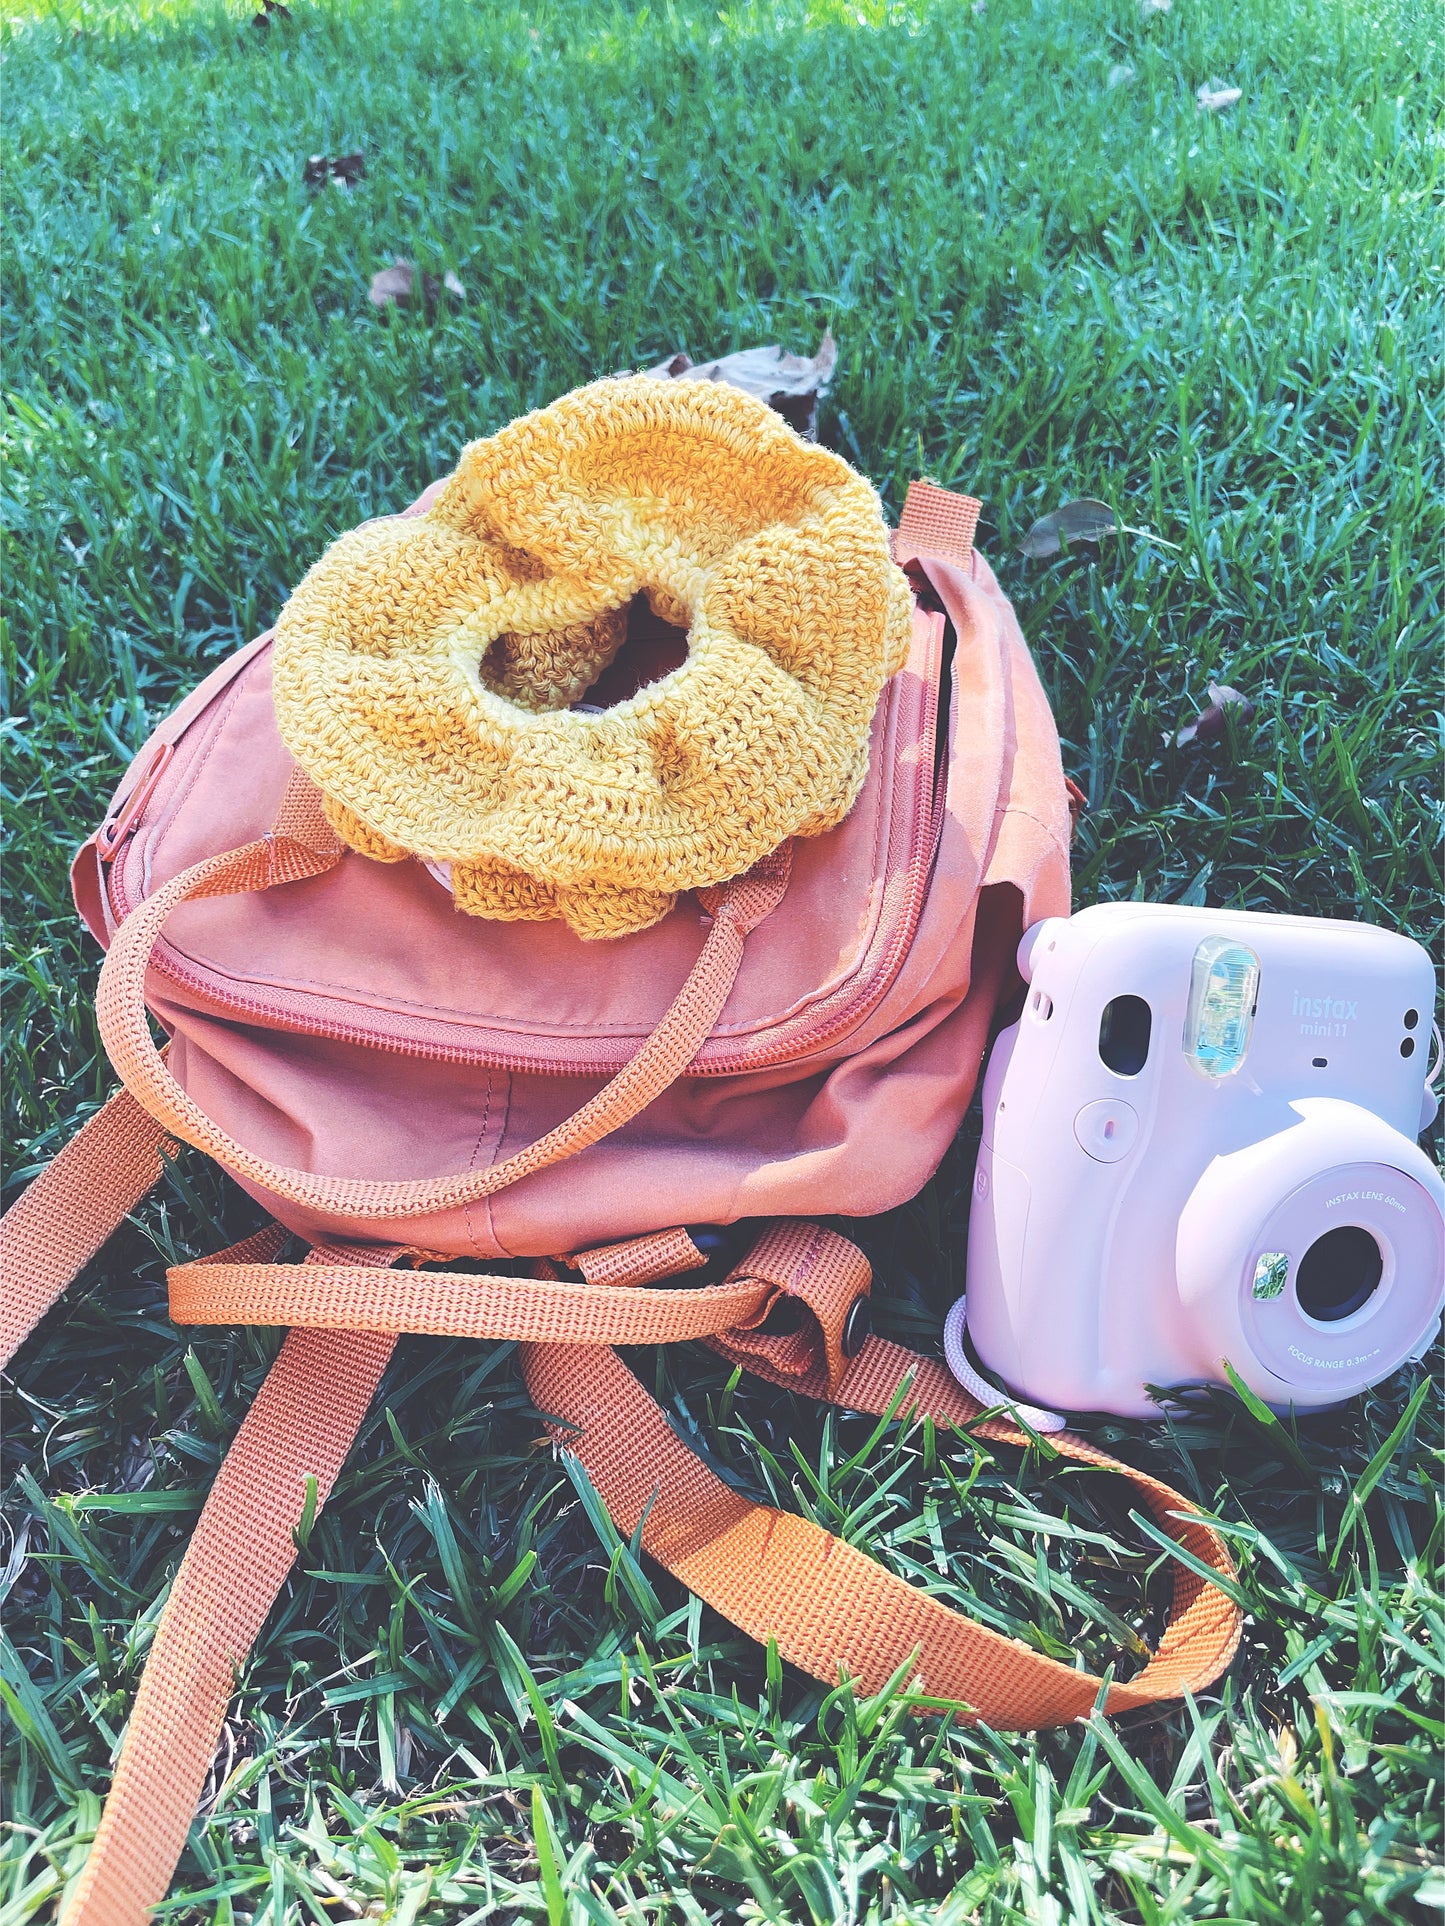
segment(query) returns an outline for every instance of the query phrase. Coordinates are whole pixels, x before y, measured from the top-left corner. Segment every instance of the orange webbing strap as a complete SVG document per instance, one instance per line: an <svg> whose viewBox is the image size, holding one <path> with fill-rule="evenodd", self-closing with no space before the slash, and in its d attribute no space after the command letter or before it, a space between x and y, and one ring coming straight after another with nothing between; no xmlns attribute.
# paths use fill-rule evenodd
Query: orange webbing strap
<svg viewBox="0 0 1445 1926"><path fill-rule="evenodd" d="M768 1330L765 1319L709 1340L729 1360L824 1401L832 1398L862 1337L849 1315L865 1309L873 1274L864 1253L849 1240L808 1220L777 1220L757 1239L732 1274L770 1281L779 1293L794 1299L806 1312L781 1331Z"/></svg>
<svg viewBox="0 0 1445 1926"><path fill-rule="evenodd" d="M305 1510L307 1474L315 1477L318 1509L336 1477L401 1328L504 1338L566 1339L588 1357L612 1358L609 1342L662 1341L732 1328L762 1318L778 1293L773 1282L738 1275L708 1289L675 1291L380 1269L406 1253L398 1247L319 1247L304 1265L273 1264L287 1234L274 1224L215 1258L172 1270L172 1312L178 1322L321 1323L348 1329L293 1328L219 1472L168 1599L137 1695L119 1765L91 1852L63 1926L139 1926L166 1891L210 1764L235 1677L294 1559L292 1531ZM618 1276L645 1275L659 1259L659 1240L651 1236L607 1248ZM701 1257L684 1233L669 1233L667 1247L683 1262Z"/></svg>
<svg viewBox="0 0 1445 1926"><path fill-rule="evenodd" d="M775 1641L782 1656L832 1686L844 1671L866 1692L879 1690L902 1666L913 1664L913 1687L1001 1730L1028 1730L1086 1717L1097 1700L1101 1682L959 1614L804 1518L752 1503L729 1488L690 1450L615 1352L561 1346L525 1347L522 1363L533 1402L557 1424L558 1441L580 1458L620 1531L630 1535L642 1522L642 1546L694 1592L758 1642ZM1226 1667L1239 1639L1239 1613L1224 1594L1181 1567L1171 1623L1153 1659L1133 1682L1111 1687L1106 1704L1113 1712L1206 1686ZM906 1383L908 1413L961 1424L980 1410L934 1362L870 1338L839 1388L839 1402L881 1415ZM1178 1493L1063 1433L1048 1441L1064 1454L1120 1473L1137 1485L1163 1529L1225 1577L1233 1572L1222 1542L1205 1524L1177 1517L1193 1509Z"/></svg>
<svg viewBox="0 0 1445 1926"><path fill-rule="evenodd" d="M910 483L898 528L893 539L893 558L900 567L921 554L937 557L963 568L971 566L973 541L981 506L979 500L946 490L920 478Z"/></svg>
<svg viewBox="0 0 1445 1926"><path fill-rule="evenodd" d="M754 1638L774 1637L784 1655L832 1683L841 1664L871 1690L917 1650L922 1687L996 1724L1037 1727L1081 1715L1094 1704L1099 1682L961 1617L803 1520L740 1500L695 1458L608 1346L706 1335L717 1351L776 1384L881 1416L907 1386L906 1411L1022 1447L1029 1435L983 1409L938 1362L870 1337L850 1362L845 1353L850 1315L872 1286L868 1261L853 1243L812 1223L783 1220L767 1229L727 1279L709 1288L671 1290L359 1269L318 1251L305 1266L280 1266L252 1260L270 1252L237 1251L171 1271L172 1311L178 1321L344 1324L353 1329L402 1328L523 1341L529 1389L542 1412L563 1421L559 1435L582 1459L620 1528L631 1532L650 1505L643 1546ZM1140 1705L1207 1683L1226 1665L1239 1635L1239 1614L1226 1594L1181 1562L1176 1568L1172 1619L1154 1658L1135 1680L1111 1689L1111 1709ZM1234 1570L1222 1540L1175 1490L1066 1433L1048 1441L1060 1454L1131 1479L1163 1529L1198 1563L1230 1579ZM637 1239L616 1248L612 1270L622 1279L651 1270L653 1240ZM805 1314L779 1333L768 1331L768 1314L783 1295L795 1299Z"/></svg>
<svg viewBox="0 0 1445 1926"><path fill-rule="evenodd" d="M63 1926L140 1926L164 1895L186 1839L240 1668L295 1559L294 1529L307 1511L309 1478L315 1478L315 1506L324 1502L348 1452L395 1343L394 1335L304 1331L289 1333L216 1478L170 1592L150 1650L95 1841L63 1915Z"/></svg>
<svg viewBox="0 0 1445 1926"><path fill-rule="evenodd" d="M1182 1561L1175 1564L1169 1622L1149 1663L1132 1681L1111 1687L1107 1709L1115 1711L1139 1707L1204 1687L1218 1677L1232 1659L1241 1635L1241 1612L1226 1591ZM1003 1419L975 1423L982 1410L941 1363L884 1340L870 1339L840 1383L836 1400L845 1407L882 1416L906 1381L906 1407L912 1416L960 1427L969 1425L981 1437L1022 1447L1035 1443L1027 1433ZM1116 1459L1071 1432L1051 1434L1045 1444L1061 1456L1121 1476L1136 1488L1159 1527L1196 1561L1232 1585L1238 1575L1224 1539L1200 1516L1197 1507L1166 1483Z"/></svg>
<svg viewBox="0 0 1445 1926"><path fill-rule="evenodd" d="M642 1544L693 1590L760 1642L773 1637L783 1655L832 1685L843 1668L867 1690L875 1690L912 1659L919 1688L997 1726L1025 1730L1086 1715L1097 1697L1100 1682L962 1617L806 1520L743 1500L705 1468L614 1354L563 1346L527 1347L522 1352L529 1390L540 1410L561 1422L557 1435L584 1463L619 1528L630 1533L645 1516ZM763 1317L707 1340L720 1354L777 1384L849 1408L882 1416L903 1393L906 1414L972 1430L986 1439L1027 1447L1029 1436L1005 1419L983 1419L983 1409L939 1363L873 1337L857 1344L858 1313L872 1285L864 1253L846 1239L813 1223L781 1221L767 1230L733 1274L771 1283L803 1309L790 1326L773 1332ZM1171 1621L1152 1660L1134 1680L1111 1688L1107 1705L1117 1711L1204 1686L1223 1670L1238 1643L1241 1616L1226 1593L1181 1561L1176 1567ZM1224 1543L1179 1493L1065 1432L1047 1441L1061 1455L1117 1473L1132 1481L1161 1527L1198 1564L1231 1581L1235 1571Z"/></svg>
<svg viewBox="0 0 1445 1926"><path fill-rule="evenodd" d="M0 1365L7 1363L27 1334L162 1176L170 1134L123 1088L84 1124L0 1220Z"/></svg>
<svg viewBox="0 0 1445 1926"><path fill-rule="evenodd" d="M890 1410L906 1384L906 1409L992 1441L1027 1447L1031 1437L1005 1417L983 1418L983 1407L958 1384L942 1363L871 1337L849 1362L838 1355L858 1299L871 1289L872 1273L864 1254L847 1239L809 1222L774 1226L745 1263L755 1270L760 1253L779 1286L806 1305L810 1317L793 1331L772 1335L763 1327L728 1332L706 1341L721 1355L762 1377L806 1395L879 1416ZM1226 1666L1239 1638L1241 1616L1225 1592L1182 1561L1175 1565L1171 1618L1153 1660L1132 1682L1111 1689L1111 1708L1146 1704L1208 1683ZM1061 1455L1123 1475L1136 1486L1159 1524L1196 1561L1231 1582L1235 1569L1223 1540L1173 1488L1113 1459L1072 1434L1051 1434L1047 1445Z"/></svg>
<svg viewBox="0 0 1445 1926"><path fill-rule="evenodd" d="M171 1316L177 1324L250 1324L374 1331L379 1330L589 1346L675 1342L747 1326L765 1316L778 1292L770 1282L743 1275L711 1287L666 1290L460 1273L357 1269L355 1262L285 1265L238 1260L239 1252L228 1251L168 1271Z"/></svg>
<svg viewBox="0 0 1445 1926"><path fill-rule="evenodd" d="M650 1274L660 1255L655 1236L607 1248L614 1286L396 1273L380 1268L407 1254L401 1247L319 1247L303 1267L272 1265L286 1234L273 1225L210 1263L179 1267L171 1273L177 1317L229 1314L249 1323L310 1315L351 1320L353 1330L293 1329L220 1471L164 1611L134 1708L112 1792L64 1926L138 1926L166 1890L212 1756L234 1677L293 1561L292 1529L305 1511L310 1473L319 1505L331 1487L394 1343L392 1320L431 1315L427 1328L531 1339L521 1351L531 1396L583 1462L621 1530L643 1526L643 1546L735 1624L831 1684L841 1669L872 1690L909 1662L918 1687L1002 1728L1045 1726L1088 1713L1099 1683L957 1614L806 1520L743 1500L710 1473L600 1335L624 1327L630 1341L661 1341L705 1328L714 1347L767 1377L862 1410L885 1413L906 1385L909 1413L969 1425L981 1410L936 1363L873 1339L848 1363L849 1316L872 1282L866 1259L850 1242L813 1224L782 1221L769 1228L725 1281L703 1290L654 1291L625 1280ZM1230 1659L1239 1629L1230 1601L1186 1569L1176 1582L1175 1615L1155 1657L1135 1681L1110 1691L1111 1709L1140 1705L1210 1682ZM1066 1435L1050 1441L1057 1450L1132 1478L1165 1529L1221 1576L1233 1570L1220 1540L1177 1493ZM762 1327L782 1295L803 1306L804 1322L772 1336ZM1025 1444L1025 1434L995 1419L973 1427L987 1436ZM637 1306L637 1323L621 1325L626 1304ZM679 1233L677 1254L699 1253ZM316 1293L303 1303L306 1270Z"/></svg>
<svg viewBox="0 0 1445 1926"><path fill-rule="evenodd" d="M652 1233L575 1253L567 1262L580 1271L589 1285L641 1285L673 1277L706 1265L707 1260L685 1229L677 1228Z"/></svg>
<svg viewBox="0 0 1445 1926"><path fill-rule="evenodd" d="M375 1222L444 1210L477 1201L590 1146L641 1112L684 1071L709 1035L730 994L742 960L745 936L783 899L791 866L787 843L740 878L703 893L713 919L698 959L670 1008L630 1061L579 1110L529 1146L488 1169L428 1180L390 1181L323 1177L275 1164L252 1153L209 1119L168 1070L152 1039L144 998L145 975L167 917L184 901L258 890L323 874L340 860L341 847L321 813L315 788L298 775L288 792L273 834L184 870L129 914L116 933L101 973L97 1001L99 1027L112 1062L128 1089L169 1132L212 1155L230 1171L297 1205L338 1218Z"/></svg>

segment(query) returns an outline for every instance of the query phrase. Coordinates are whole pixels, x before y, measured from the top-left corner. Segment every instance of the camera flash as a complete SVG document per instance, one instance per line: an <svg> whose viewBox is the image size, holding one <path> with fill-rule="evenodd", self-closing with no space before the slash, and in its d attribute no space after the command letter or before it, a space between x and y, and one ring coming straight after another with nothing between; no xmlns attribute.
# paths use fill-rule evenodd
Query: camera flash
<svg viewBox="0 0 1445 1926"><path fill-rule="evenodd" d="M1251 949L1221 936L1206 938L1195 951L1184 1031L1184 1052L1199 1072L1212 1080L1231 1076L1245 1060L1259 983L1259 959Z"/></svg>

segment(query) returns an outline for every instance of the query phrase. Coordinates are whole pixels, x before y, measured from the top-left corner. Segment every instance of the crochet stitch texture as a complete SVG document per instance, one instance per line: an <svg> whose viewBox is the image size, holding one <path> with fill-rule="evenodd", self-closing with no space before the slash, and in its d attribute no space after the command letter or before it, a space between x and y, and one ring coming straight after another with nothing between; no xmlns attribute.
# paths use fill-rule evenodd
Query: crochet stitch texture
<svg viewBox="0 0 1445 1926"><path fill-rule="evenodd" d="M276 626L275 707L284 742L322 790L330 820L350 847L378 859L447 861L458 908L490 918L563 918L582 937L615 937L659 921L680 893L737 876L792 835L817 835L847 815L867 772L870 723L884 682L906 658L912 609L873 488L834 453L803 441L760 401L719 383L632 376L592 383L470 445L426 514L369 523L333 543L290 598ZM663 619L688 629L688 659L674 671L601 714L573 710L625 640L627 604L641 591Z"/></svg>

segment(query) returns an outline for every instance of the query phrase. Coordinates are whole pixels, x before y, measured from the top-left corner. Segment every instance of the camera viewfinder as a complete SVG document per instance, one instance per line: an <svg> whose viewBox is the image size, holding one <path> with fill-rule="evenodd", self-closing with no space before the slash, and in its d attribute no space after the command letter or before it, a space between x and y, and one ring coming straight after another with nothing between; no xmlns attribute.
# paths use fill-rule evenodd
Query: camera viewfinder
<svg viewBox="0 0 1445 1926"><path fill-rule="evenodd" d="M1120 1076L1136 1076L1147 1061L1152 1029L1152 1013L1147 1002L1135 995L1122 995L1111 1000L1102 1013L1099 1038L1099 1054L1106 1066Z"/></svg>

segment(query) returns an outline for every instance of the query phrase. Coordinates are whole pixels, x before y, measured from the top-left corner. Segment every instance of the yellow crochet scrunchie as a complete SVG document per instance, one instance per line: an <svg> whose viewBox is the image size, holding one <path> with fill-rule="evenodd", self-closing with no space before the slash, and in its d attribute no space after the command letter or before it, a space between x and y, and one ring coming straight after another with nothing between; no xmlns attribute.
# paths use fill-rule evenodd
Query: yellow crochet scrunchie
<svg viewBox="0 0 1445 1926"><path fill-rule="evenodd" d="M866 775L870 723L883 683L904 661L911 631L910 600L872 487L835 454L803 441L760 401L719 383L634 376L592 383L470 445L426 514L368 524L337 540L296 589L276 625L275 707L284 742L322 790L333 825L352 848L387 861L411 855L449 863L457 906L486 918L563 918L583 937L616 936L659 921L683 890L713 885L741 873L791 835L816 835L846 816ZM688 659L670 674L602 713L572 709L622 645L629 601L642 590L662 618L688 628Z"/></svg>

